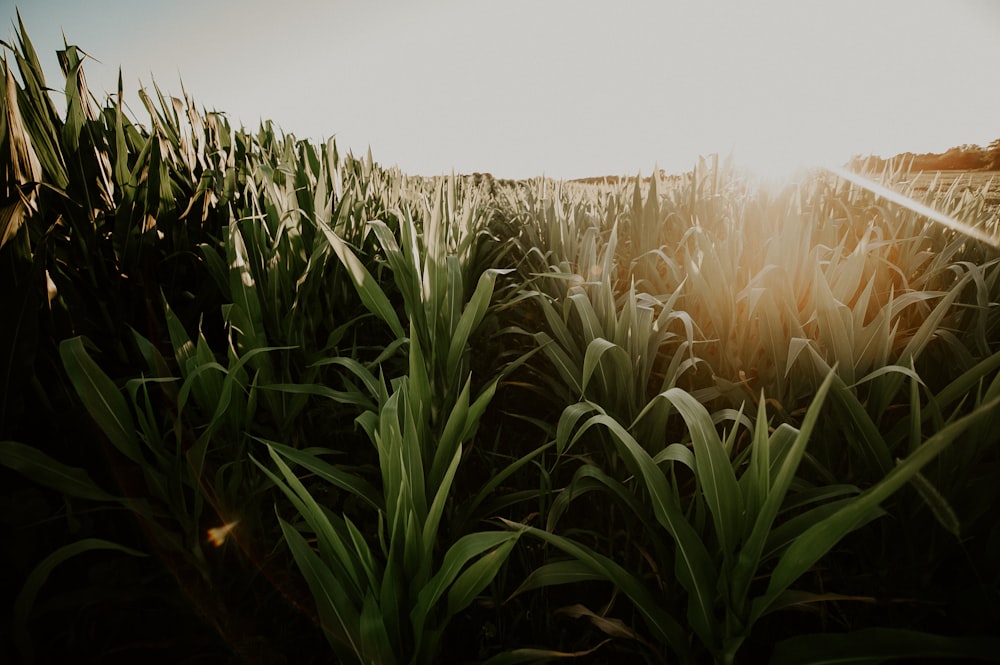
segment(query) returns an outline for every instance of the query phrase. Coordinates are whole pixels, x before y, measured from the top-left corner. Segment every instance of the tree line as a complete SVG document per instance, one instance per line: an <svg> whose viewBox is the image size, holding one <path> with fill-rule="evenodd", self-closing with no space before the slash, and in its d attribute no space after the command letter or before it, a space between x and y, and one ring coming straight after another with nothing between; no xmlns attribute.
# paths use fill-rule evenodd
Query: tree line
<svg viewBox="0 0 1000 665"><path fill-rule="evenodd" d="M942 153L920 153L904 152L889 158L871 155L866 157L856 156L851 160L851 167L863 166L866 170L881 170L891 163L898 164L902 162L908 165L909 171L940 171L944 170L983 171L1000 170L1000 139L996 139L987 146L968 144L953 147Z"/></svg>

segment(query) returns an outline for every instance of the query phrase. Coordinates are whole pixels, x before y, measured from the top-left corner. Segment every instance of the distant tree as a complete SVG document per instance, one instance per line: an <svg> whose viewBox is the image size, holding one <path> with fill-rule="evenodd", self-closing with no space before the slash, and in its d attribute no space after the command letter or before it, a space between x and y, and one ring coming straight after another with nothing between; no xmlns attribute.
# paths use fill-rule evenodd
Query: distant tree
<svg viewBox="0 0 1000 665"><path fill-rule="evenodd" d="M986 164L985 167L988 170L1000 170L1000 137L991 143L987 147L985 151Z"/></svg>
<svg viewBox="0 0 1000 665"><path fill-rule="evenodd" d="M960 170L964 171L987 170L1000 170L1000 139L996 139L986 147L968 144L953 147L942 153L929 153L915 154L911 152L900 153L888 159L872 155L866 157L859 155L853 156L850 163L852 169L879 172L891 165L895 169L901 164L910 171L919 171L930 172L944 170Z"/></svg>
<svg viewBox="0 0 1000 665"><path fill-rule="evenodd" d="M978 170L984 166L984 156L982 150L979 146L965 145L953 147L941 156L939 169L946 170Z"/></svg>

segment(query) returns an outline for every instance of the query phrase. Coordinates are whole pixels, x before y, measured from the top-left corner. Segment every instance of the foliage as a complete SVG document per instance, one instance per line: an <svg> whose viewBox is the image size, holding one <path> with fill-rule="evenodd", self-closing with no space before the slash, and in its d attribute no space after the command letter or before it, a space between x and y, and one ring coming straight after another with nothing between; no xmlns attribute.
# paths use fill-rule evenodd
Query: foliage
<svg viewBox="0 0 1000 665"><path fill-rule="evenodd" d="M173 659L385 663L465 662L518 663L574 658L595 662L811 662L827 657L869 663L901 658L995 659L1000 611L1000 536L992 508L1000 498L1000 258L995 247L933 222L916 204L927 205L995 239L989 183L973 188L945 178L920 183L897 164L886 165L880 183L907 196L893 200L832 173L809 173L796 183L766 187L714 157L682 175L572 183L499 181L484 175L420 178L278 131L268 122L253 133L160 90L140 91L145 125L126 114L122 87L101 106L86 87L83 52L70 44L60 53L67 111L58 113L23 25L0 70L0 165L5 177L0 212L0 457L5 487L0 511L13 538L3 576L6 660L149 657L148 644L170 644ZM157 608L134 641L135 607Z"/></svg>

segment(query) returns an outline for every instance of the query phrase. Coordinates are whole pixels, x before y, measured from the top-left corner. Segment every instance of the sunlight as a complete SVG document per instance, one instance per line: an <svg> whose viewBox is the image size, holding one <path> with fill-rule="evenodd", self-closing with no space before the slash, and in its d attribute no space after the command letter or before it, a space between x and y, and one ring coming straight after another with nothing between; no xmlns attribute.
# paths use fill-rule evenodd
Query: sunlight
<svg viewBox="0 0 1000 665"><path fill-rule="evenodd" d="M924 216L943 226L996 248L1000 249L1000 240L981 230L902 194L861 175L850 171L830 159L805 158L806 150L800 145L788 147L775 144L769 150L745 149L734 153L734 162L737 167L757 178L762 186L777 187L796 183L811 173L821 169L836 175L864 188L881 197Z"/></svg>
<svg viewBox="0 0 1000 665"><path fill-rule="evenodd" d="M867 189L878 196L903 206L943 226L986 244L1000 250L1000 240L978 229L915 200L856 173L850 171L842 167L829 166L825 169L838 176Z"/></svg>
<svg viewBox="0 0 1000 665"><path fill-rule="evenodd" d="M823 160L809 156L811 151L805 146L792 141L776 142L766 146L754 145L736 146L733 151L733 157L736 167L757 177L765 185L777 186L793 183L799 180L801 176L824 165Z"/></svg>

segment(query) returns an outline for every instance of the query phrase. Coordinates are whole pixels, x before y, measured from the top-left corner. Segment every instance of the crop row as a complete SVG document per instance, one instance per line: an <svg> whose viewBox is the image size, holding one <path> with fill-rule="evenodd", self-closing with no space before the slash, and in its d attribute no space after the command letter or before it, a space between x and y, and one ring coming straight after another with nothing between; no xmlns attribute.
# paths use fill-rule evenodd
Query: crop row
<svg viewBox="0 0 1000 665"><path fill-rule="evenodd" d="M543 662L572 656L588 662L817 662L821 659L996 658L1000 543L993 507L1000 498L996 430L1000 422L1000 259L996 249L833 174L817 173L797 184L768 188L713 158L680 177L599 185L454 177L421 178L262 126L256 133L231 128L224 114L200 112L191 99L140 91L149 123L137 124L122 108L122 89L101 107L88 93L78 49L61 51L67 111L58 114L23 26L2 67L2 165L6 178L0 221L0 464L5 466L3 516L14 536L2 585L16 599L5 615L10 658L148 657L153 644L175 661L213 656L252 662ZM909 188L909 196L992 234L980 200L959 190ZM881 181L898 188L905 174L887 172Z"/></svg>

